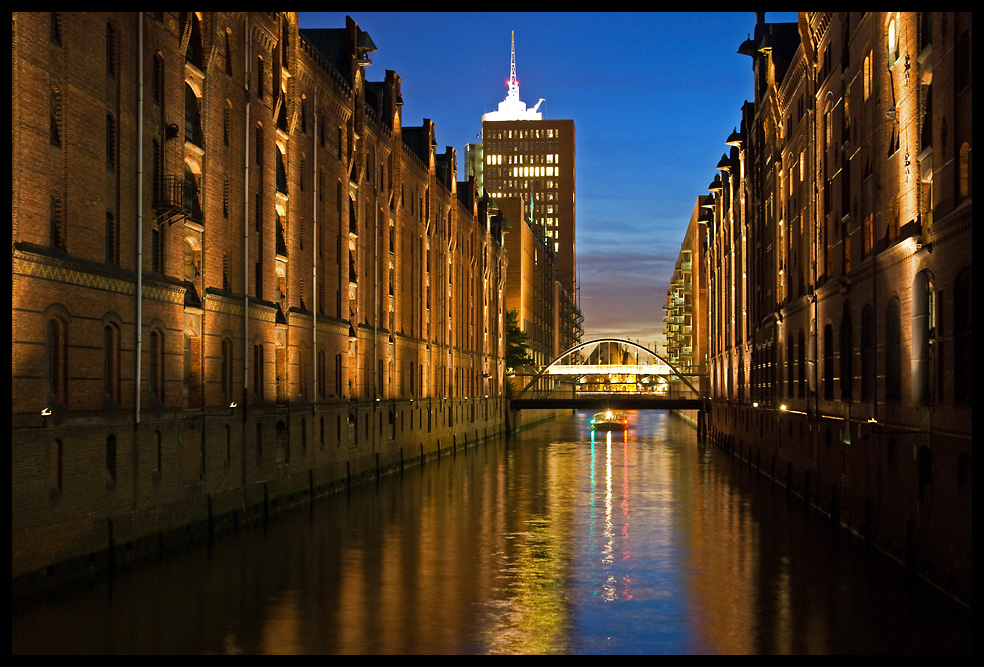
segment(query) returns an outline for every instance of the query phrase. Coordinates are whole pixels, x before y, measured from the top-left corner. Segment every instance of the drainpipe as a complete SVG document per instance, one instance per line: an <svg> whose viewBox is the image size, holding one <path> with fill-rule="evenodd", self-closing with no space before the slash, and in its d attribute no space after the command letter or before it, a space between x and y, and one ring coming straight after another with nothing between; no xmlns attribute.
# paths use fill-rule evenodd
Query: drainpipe
<svg viewBox="0 0 984 667"><path fill-rule="evenodd" d="M135 396L135 424L140 424L141 388L142 334L142 259L143 191L142 187L143 171L142 163L143 143L143 89L144 79L143 56L143 12L137 12L138 26L138 40L137 113L137 178L136 188L137 194L136 205L136 315Z"/></svg>

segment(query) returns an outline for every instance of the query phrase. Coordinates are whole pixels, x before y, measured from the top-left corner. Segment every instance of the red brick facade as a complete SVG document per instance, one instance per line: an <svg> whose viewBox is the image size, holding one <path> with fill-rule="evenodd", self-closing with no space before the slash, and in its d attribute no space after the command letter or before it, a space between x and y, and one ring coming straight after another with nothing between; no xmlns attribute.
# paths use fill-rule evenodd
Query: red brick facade
<svg viewBox="0 0 984 667"><path fill-rule="evenodd" d="M714 214L708 217L705 261L708 272L709 367L713 401L710 429L716 439L848 528L969 602L972 589L972 404L971 400L972 140L971 14L942 12L807 12L794 24L767 24L760 17L753 36L738 51L751 57L755 76L754 102L744 105L742 126L730 138L711 187Z"/></svg>
<svg viewBox="0 0 984 667"><path fill-rule="evenodd" d="M260 507L490 435L503 425L503 254L501 236L471 181L457 182L454 150L436 154L433 125L402 126L400 76L390 71L369 82L372 41L353 21L336 30L299 31L296 13L16 13L12 15L12 385L13 447L12 572L14 577L124 545L157 543L169 530L232 515L238 520Z"/></svg>

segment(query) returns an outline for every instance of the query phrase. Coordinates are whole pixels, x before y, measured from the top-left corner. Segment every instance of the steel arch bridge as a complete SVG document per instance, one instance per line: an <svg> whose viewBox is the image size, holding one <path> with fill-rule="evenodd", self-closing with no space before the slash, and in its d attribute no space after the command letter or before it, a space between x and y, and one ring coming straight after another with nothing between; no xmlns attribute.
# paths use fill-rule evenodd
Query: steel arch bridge
<svg viewBox="0 0 984 667"><path fill-rule="evenodd" d="M591 409L702 409L707 397L697 388L703 375L681 373L658 354L636 343L618 338L602 338L579 344L567 350L551 363L539 370L511 402L511 409L562 408Z"/></svg>

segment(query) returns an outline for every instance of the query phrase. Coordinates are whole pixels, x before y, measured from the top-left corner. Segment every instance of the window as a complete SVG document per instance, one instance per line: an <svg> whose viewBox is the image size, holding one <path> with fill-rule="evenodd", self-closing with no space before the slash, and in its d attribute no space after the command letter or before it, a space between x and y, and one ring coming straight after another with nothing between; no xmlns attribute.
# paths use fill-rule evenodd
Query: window
<svg viewBox="0 0 984 667"><path fill-rule="evenodd" d="M231 102L226 99L226 104L223 110L223 140L226 147L230 146L231 122Z"/></svg>
<svg viewBox="0 0 984 667"><path fill-rule="evenodd" d="M233 74L232 65L232 58L230 44L231 30L227 28L224 36L225 58L225 70L226 74L231 76Z"/></svg>
<svg viewBox="0 0 984 667"><path fill-rule="evenodd" d="M119 229L115 216L110 212L106 212L105 238L106 244L106 261L119 265Z"/></svg>
<svg viewBox="0 0 984 667"><path fill-rule="evenodd" d="M863 100L867 100L869 98L871 90L871 55L869 50L869 53L865 55L863 66Z"/></svg>
<svg viewBox="0 0 984 667"><path fill-rule="evenodd" d="M62 110L61 95L59 90L55 88L51 88L49 95L49 137L51 145L60 148L62 144Z"/></svg>
<svg viewBox="0 0 984 667"><path fill-rule="evenodd" d="M155 53L153 60L152 79L152 88L153 100L158 107L163 106L164 94L164 61L161 53Z"/></svg>
<svg viewBox="0 0 984 667"><path fill-rule="evenodd" d="M116 76L116 38L115 31L112 24L107 23L106 30L106 71L109 76Z"/></svg>
<svg viewBox="0 0 984 667"><path fill-rule="evenodd" d="M152 396L163 404L164 400L164 350L163 333L158 330L152 330L150 334L150 352L149 387L150 395Z"/></svg>
<svg viewBox="0 0 984 667"><path fill-rule="evenodd" d="M200 100L197 93L191 85L186 82L185 87L185 142L201 147L203 146L203 137L202 132Z"/></svg>
<svg viewBox="0 0 984 667"><path fill-rule="evenodd" d="M154 461L153 462L154 467L153 472L155 476L159 477L162 470L162 437L160 432L155 430L152 437Z"/></svg>
<svg viewBox="0 0 984 667"><path fill-rule="evenodd" d="M285 158L283 150L278 147L276 154L277 161L276 164L276 185L277 191L284 194L288 193L287 175L285 165Z"/></svg>
<svg viewBox="0 0 984 667"><path fill-rule="evenodd" d="M61 46L62 42L61 29L61 12L50 12L50 41L56 45Z"/></svg>
<svg viewBox="0 0 984 667"><path fill-rule="evenodd" d="M194 172L186 164L185 167L184 206L190 218L195 221L202 222L203 218L199 193L199 189L198 180Z"/></svg>
<svg viewBox="0 0 984 667"><path fill-rule="evenodd" d="M253 354L253 380L254 394L257 402L263 402L264 398L263 367L263 349L262 344L255 344Z"/></svg>
<svg viewBox="0 0 984 667"><path fill-rule="evenodd" d="M958 194L960 201L969 196L971 191L971 178L970 167L971 169L969 143L965 142L961 144L959 151Z"/></svg>
<svg viewBox="0 0 984 667"><path fill-rule="evenodd" d="M115 170L116 164L116 124L112 114L106 114L106 121L105 146L105 158L107 170Z"/></svg>
<svg viewBox="0 0 984 667"><path fill-rule="evenodd" d="M117 478L117 445L115 435L111 434L107 437L105 450L106 460L107 486L115 486Z"/></svg>
<svg viewBox="0 0 984 667"><path fill-rule="evenodd" d="M262 57L258 57L257 62L257 69L256 92L258 99L263 99L264 94L263 90L264 86L264 61Z"/></svg>
<svg viewBox="0 0 984 667"><path fill-rule="evenodd" d="M49 484L50 494L54 496L61 493L62 489L63 475L63 445L60 439L53 439L49 446Z"/></svg>
<svg viewBox="0 0 984 667"><path fill-rule="evenodd" d="M67 393L66 373L67 369L67 352L66 335L67 327L64 320L59 317L53 317L47 321L46 340L47 386L47 393L62 403L66 403Z"/></svg>
<svg viewBox="0 0 984 667"><path fill-rule="evenodd" d="M224 402L229 402L233 400L233 368L232 341L227 338L223 338L221 345L221 389Z"/></svg>
<svg viewBox="0 0 984 667"><path fill-rule="evenodd" d="M156 227L152 230L151 249L151 271L158 273L162 273L164 264L163 257L163 241L162 237L163 231Z"/></svg>
<svg viewBox="0 0 984 667"><path fill-rule="evenodd" d="M861 334L861 401L867 401L874 398L875 380L875 353L874 314L872 308L866 304L862 311Z"/></svg>
<svg viewBox="0 0 984 667"><path fill-rule="evenodd" d="M972 275L970 267L964 267L955 281L953 316L954 338L954 387L954 402L959 405L971 407L973 379L972 362Z"/></svg>
<svg viewBox="0 0 984 667"><path fill-rule="evenodd" d="M197 13L193 12L190 14L191 26L191 33L187 48L186 57L186 61L194 66L199 70L204 71L204 60L203 55L204 51L201 24ZM182 20L182 29L184 24Z"/></svg>
<svg viewBox="0 0 984 667"><path fill-rule="evenodd" d="M932 277L926 269L915 275L912 288L911 340L912 370L911 378L914 405L930 405L934 402L932 392L934 384L933 372L935 367L935 299Z"/></svg>
<svg viewBox="0 0 984 667"><path fill-rule="evenodd" d="M901 402L902 365L901 350L901 318L900 303L898 297L893 297L890 302L886 311L885 386L885 398L887 402L896 403Z"/></svg>
<svg viewBox="0 0 984 667"><path fill-rule="evenodd" d="M119 345L120 339L118 326L113 323L104 325L103 356L103 381L104 397L118 406L120 402L120 352Z"/></svg>
<svg viewBox="0 0 984 667"><path fill-rule="evenodd" d="M834 396L834 342L833 325L829 321L824 327L823 350L823 383L824 399L831 400Z"/></svg>
<svg viewBox="0 0 984 667"><path fill-rule="evenodd" d="M853 368L852 328L849 303L845 301L840 329L840 378L841 400L850 401L852 396Z"/></svg>
<svg viewBox="0 0 984 667"><path fill-rule="evenodd" d="M49 196L49 237L51 247L66 251L66 242L64 224L64 219L60 194L56 191L52 191Z"/></svg>
<svg viewBox="0 0 984 667"><path fill-rule="evenodd" d="M888 33L888 63L889 67L892 67L898 58L899 52L899 38L897 32L897 25L896 18L894 18L889 22Z"/></svg>

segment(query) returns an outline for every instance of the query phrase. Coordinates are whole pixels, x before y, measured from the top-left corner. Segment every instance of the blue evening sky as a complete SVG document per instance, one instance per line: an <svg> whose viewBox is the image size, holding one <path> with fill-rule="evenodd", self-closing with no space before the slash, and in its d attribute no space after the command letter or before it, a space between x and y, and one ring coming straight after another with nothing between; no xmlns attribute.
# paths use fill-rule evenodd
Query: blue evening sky
<svg viewBox="0 0 984 667"><path fill-rule="evenodd" d="M724 142L740 121L743 102L754 99L751 59L736 51L754 30L755 13L443 13L355 12L300 12L301 28L341 28L348 13L370 36L378 49L367 72L369 81L384 81L386 70L393 70L402 78L403 126L419 126L425 117L435 122L439 151L451 145L459 154L459 180L465 144L479 141L482 114L495 110L508 91L511 31L515 32L517 78L521 100L531 107L544 98L539 110L549 119L574 119L576 132L576 253L586 341L603 335L630 338L662 353L665 296L697 196L706 194L720 158L729 148ZM796 21L796 12L766 13L768 22Z"/></svg>

